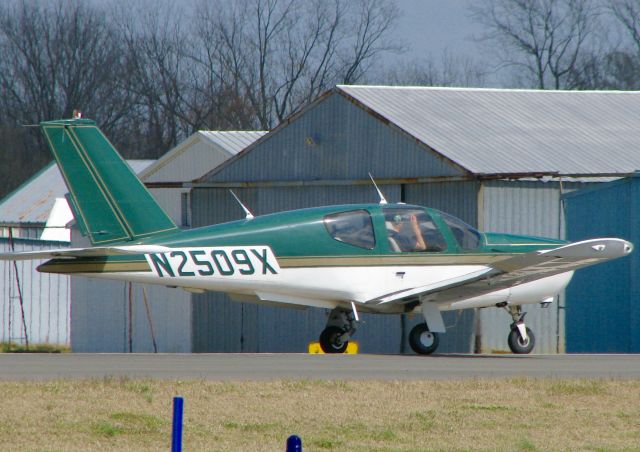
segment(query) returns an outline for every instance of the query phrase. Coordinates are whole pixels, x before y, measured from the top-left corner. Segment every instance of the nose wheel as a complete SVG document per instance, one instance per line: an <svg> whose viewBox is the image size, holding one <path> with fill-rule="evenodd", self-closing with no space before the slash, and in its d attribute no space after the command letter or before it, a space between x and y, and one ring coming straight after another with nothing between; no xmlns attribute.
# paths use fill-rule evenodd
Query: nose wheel
<svg viewBox="0 0 640 452"><path fill-rule="evenodd" d="M535 343L535 338L533 332L528 328L526 328L527 338L521 336L520 332L517 328L513 328L509 334L508 339L508 344L511 351L515 354L529 354L533 350Z"/></svg>
<svg viewBox="0 0 640 452"><path fill-rule="evenodd" d="M533 349L535 345L535 337L532 331L525 325L524 320L526 313L522 313L521 306L509 306L508 310L514 322L511 325L511 330L508 336L508 345L513 354L529 354Z"/></svg>

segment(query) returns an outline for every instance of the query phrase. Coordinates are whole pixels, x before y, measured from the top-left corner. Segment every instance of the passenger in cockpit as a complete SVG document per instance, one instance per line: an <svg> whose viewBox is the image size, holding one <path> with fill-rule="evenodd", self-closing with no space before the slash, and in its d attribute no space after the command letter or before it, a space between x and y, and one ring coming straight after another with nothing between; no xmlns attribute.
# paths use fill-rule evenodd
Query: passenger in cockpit
<svg viewBox="0 0 640 452"><path fill-rule="evenodd" d="M426 250L427 246L422 235L416 215L405 215L395 214L388 217L386 222L388 229L388 236L391 247L394 251L409 252Z"/></svg>

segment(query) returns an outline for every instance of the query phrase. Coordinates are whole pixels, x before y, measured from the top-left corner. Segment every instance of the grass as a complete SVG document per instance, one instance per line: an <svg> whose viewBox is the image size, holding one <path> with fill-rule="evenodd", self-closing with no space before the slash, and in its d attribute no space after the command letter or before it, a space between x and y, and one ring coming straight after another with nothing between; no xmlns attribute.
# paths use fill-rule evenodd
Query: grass
<svg viewBox="0 0 640 452"><path fill-rule="evenodd" d="M29 349L24 345L20 344L16 344L12 342L2 342L0 345L0 353L66 353L70 352L70 348L60 345L49 344L45 343L41 344L30 344Z"/></svg>
<svg viewBox="0 0 640 452"><path fill-rule="evenodd" d="M252 382L162 381L120 379L32 382L0 382L0 443L8 450L160 450L170 448L172 399L176 394L185 397L184 450L241 450L262 451L283 450L287 436L296 433L302 438L305 451L523 450L640 450L640 381L533 379L518 378L506 380L416 381L288 381Z"/></svg>

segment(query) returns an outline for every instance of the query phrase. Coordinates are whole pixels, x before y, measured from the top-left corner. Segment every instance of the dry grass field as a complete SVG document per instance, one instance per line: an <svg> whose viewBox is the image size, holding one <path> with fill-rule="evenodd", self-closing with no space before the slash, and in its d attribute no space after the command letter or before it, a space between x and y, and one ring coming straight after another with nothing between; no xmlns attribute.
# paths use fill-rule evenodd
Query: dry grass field
<svg viewBox="0 0 640 452"><path fill-rule="evenodd" d="M393 382L381 381L285 381L251 382L166 381L108 379L100 380L33 382L0 382L0 450L168 450L171 442L172 399L176 394L185 397L184 449L188 451L206 450L283 451L287 436L294 433L302 436L304 451L447 450L640 450L640 381L531 379Z"/></svg>

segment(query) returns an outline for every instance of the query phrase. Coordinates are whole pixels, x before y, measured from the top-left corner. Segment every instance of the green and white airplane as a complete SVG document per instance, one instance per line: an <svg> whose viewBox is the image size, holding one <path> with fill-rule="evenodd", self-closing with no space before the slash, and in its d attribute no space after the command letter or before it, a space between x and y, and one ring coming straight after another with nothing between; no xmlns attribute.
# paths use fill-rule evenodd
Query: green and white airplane
<svg viewBox="0 0 640 452"><path fill-rule="evenodd" d="M624 256L632 252L632 244L622 239L604 238L572 243L536 237L479 232L457 218L434 209L411 205L387 203L381 194L381 203L317 207L253 217L245 207L246 219L189 230L180 230L161 208L93 121L82 119L47 121L40 124L68 187L70 204L81 231L89 237L93 247L2 254L1 260L50 259L38 267L39 271L179 287L192 292L223 291L238 301L331 309L327 323L319 338L322 349L329 353L342 353L355 332L362 312L386 314L420 313L426 319L411 330L409 338L412 349L422 355L436 351L440 334L446 331L440 311L492 307L505 308L513 319L507 342L514 353L529 353L534 345L534 334L525 326L522 305L535 303L548 304L566 287L576 269Z"/></svg>

